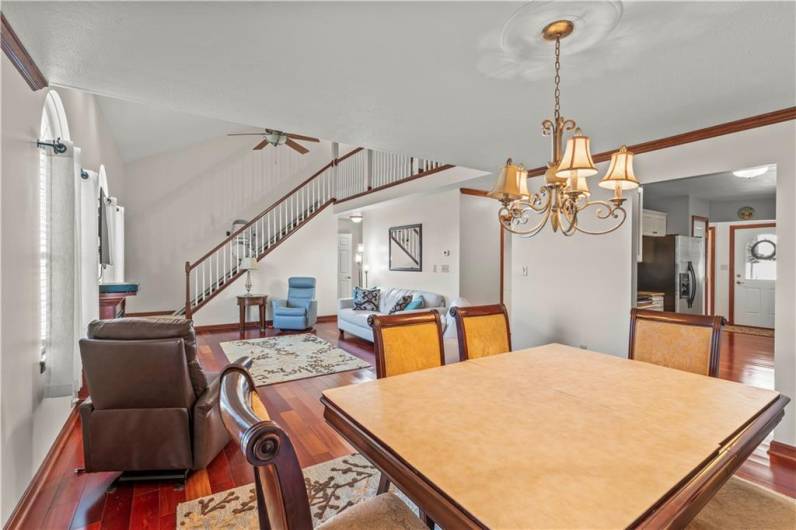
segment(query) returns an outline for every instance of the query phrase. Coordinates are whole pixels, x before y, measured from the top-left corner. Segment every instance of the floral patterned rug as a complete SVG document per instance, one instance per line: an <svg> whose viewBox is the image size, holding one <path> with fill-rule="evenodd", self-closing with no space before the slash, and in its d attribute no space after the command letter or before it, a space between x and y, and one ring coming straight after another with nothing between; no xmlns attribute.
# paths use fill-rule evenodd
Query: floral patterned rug
<svg viewBox="0 0 796 530"><path fill-rule="evenodd" d="M333 373L370 367L369 363L337 347L313 334L297 334L255 339L234 341L221 343L221 347L228 358L233 361L243 356L248 356L252 358L253 363L249 371L253 377L257 386L261 386Z"/></svg>
<svg viewBox="0 0 796 530"><path fill-rule="evenodd" d="M314 527L338 513L362 500L376 496L380 472L358 453L309 467L303 470L310 503ZM232 530L258 530L256 506L256 497L253 484L221 492L215 494L179 504L177 508L177 530L217 529ZM396 492L409 506L414 507L400 492Z"/></svg>

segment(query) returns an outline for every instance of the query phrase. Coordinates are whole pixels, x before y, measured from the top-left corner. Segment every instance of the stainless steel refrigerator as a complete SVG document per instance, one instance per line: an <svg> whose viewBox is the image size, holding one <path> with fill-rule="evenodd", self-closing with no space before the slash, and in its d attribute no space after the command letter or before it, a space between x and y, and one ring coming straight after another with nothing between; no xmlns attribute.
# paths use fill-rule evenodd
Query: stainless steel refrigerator
<svg viewBox="0 0 796 530"><path fill-rule="evenodd" d="M638 291L664 292L664 310L682 313L704 314L705 294L705 246L704 239L677 235L668 235L663 237L643 236L642 261L638 263Z"/></svg>

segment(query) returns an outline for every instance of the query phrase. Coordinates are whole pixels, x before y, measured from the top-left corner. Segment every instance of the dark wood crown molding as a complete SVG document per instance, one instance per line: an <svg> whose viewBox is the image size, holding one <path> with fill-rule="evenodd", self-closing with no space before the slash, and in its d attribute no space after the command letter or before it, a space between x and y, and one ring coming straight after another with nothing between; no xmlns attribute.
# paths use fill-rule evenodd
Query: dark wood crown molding
<svg viewBox="0 0 796 530"><path fill-rule="evenodd" d="M796 106L766 113L679 134L628 146L628 150L636 154L646 153L725 135L796 119ZM615 150L606 151L593 155L593 162L598 163L610 160L611 156ZM528 176L532 177L542 175L548 168L544 166L528 170Z"/></svg>
<svg viewBox="0 0 796 530"><path fill-rule="evenodd" d="M0 13L0 17L2 20L2 49L32 90L36 91L48 86L48 82L28 52L4 15Z"/></svg>

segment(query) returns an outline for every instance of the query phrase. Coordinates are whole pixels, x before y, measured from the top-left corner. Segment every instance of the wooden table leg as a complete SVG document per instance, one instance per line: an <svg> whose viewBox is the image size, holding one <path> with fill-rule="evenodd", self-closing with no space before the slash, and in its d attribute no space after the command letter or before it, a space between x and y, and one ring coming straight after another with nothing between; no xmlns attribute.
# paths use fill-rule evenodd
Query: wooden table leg
<svg viewBox="0 0 796 530"><path fill-rule="evenodd" d="M241 304L239 305L240 313L240 321L239 325L240 329L240 333L244 333L245 332L246 310L246 306L245 304Z"/></svg>
<svg viewBox="0 0 796 530"><path fill-rule="evenodd" d="M259 304L259 318L260 332L264 332L266 328L265 318L266 308L265 303L261 303L263 304Z"/></svg>

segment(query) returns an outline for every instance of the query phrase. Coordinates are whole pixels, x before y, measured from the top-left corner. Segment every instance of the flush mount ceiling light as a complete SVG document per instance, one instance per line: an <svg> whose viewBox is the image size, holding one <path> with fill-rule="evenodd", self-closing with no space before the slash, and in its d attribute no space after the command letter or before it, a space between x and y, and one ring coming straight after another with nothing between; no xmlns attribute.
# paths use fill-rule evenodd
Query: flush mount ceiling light
<svg viewBox="0 0 796 530"><path fill-rule="evenodd" d="M524 166L514 164L510 158L502 169L494 187L487 195L500 201L499 222L506 230L524 237L531 237L540 232L549 220L552 230L569 237L577 232L595 235L606 234L618 229L625 221L627 213L623 206L623 190L635 189L639 185L633 170L633 154L624 145L612 155L608 171L599 183L600 187L614 190L614 197L608 200L589 200L590 194L587 178L597 174L590 151L590 138L584 135L573 120L560 116L560 44L562 39L572 34L576 25L570 20L556 20L546 25L542 31L542 38L555 44L554 112L552 120L548 119L542 122L542 134L551 137L552 149L552 159L544 176L545 182L536 193L529 193L527 180L528 174ZM605 221L608 227L597 231L588 230L579 225L578 215L588 208L595 208L594 217L600 222ZM567 140L566 147L562 155L562 144L565 131L573 131ZM534 214L542 217L536 224L529 222Z"/></svg>
<svg viewBox="0 0 796 530"><path fill-rule="evenodd" d="M362 222L363 218L362 214L357 213L349 216L349 218L352 222L357 223L358 223Z"/></svg>
<svg viewBox="0 0 796 530"><path fill-rule="evenodd" d="M737 170L733 171L733 175L739 178L745 179L749 179L757 177L765 174L768 170L768 166L763 166L759 167Z"/></svg>

